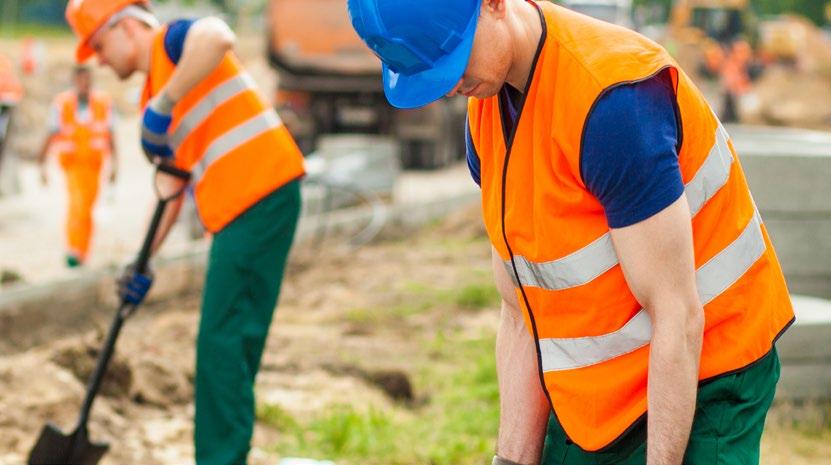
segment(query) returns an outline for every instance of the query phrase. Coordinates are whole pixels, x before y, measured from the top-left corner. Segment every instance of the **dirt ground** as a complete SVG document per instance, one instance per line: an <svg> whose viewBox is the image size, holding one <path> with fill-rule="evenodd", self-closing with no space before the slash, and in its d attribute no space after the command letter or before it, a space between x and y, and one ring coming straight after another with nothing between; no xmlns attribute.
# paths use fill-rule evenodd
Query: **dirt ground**
<svg viewBox="0 0 831 465"><path fill-rule="evenodd" d="M425 312L403 327L384 326L387 318L367 310L382 305L400 309L405 292L400 279L391 280L389 276L407 276L406 282L456 283L471 273L485 273L489 264L489 248L451 245L427 252L415 246L423 240L389 242L348 253L318 253L300 245L290 267L258 380L258 395L260 403L277 404L298 418L345 401L357 407L372 405L383 409L408 394L408 353L418 350L417 341L408 337L408 331L415 327L432 331L437 318L450 327L463 327L472 331L482 327L491 330L496 324L496 311L478 315ZM143 309L125 328L103 396L97 401L90 429L94 437L113 444L104 464L186 464L192 456L190 419L192 415L193 348L198 319L198 295ZM19 464L47 419L69 429L83 396L83 382L93 365L100 332L72 337L27 352L0 357L0 464ZM277 433L265 426L257 430L251 464L274 463L275 454L264 452ZM456 230L470 230L466 220Z"/></svg>
<svg viewBox="0 0 831 465"><path fill-rule="evenodd" d="M435 394L432 383L416 383L418 367L426 363L446 363L424 340L446 331L455 339L493 337L498 321L498 306L490 293L475 312L469 306L470 298L446 297L465 283L490 283L489 250L474 206L416 234L408 234L348 253L298 247L288 271L280 304L266 349L257 387L259 405L277 406L297 418L310 418L344 402L359 410L369 408L415 415L421 405L430 404ZM95 407L90 429L94 438L110 442L113 447L103 463L107 465L134 463L166 465L191 463L193 347L197 324L198 296L189 296L145 308L126 326L110 376ZM50 419L63 427L71 426L83 393L83 382L92 367L100 332L68 337L24 353L0 356L0 465L20 465L44 422ZM764 465L791 465L831 463L831 433L826 424L794 428L785 410L763 439ZM283 433L271 423L262 422L257 425L251 464L274 464L281 455L274 447ZM485 455L463 463L485 463ZM492 438L483 438L485 450L491 448Z"/></svg>

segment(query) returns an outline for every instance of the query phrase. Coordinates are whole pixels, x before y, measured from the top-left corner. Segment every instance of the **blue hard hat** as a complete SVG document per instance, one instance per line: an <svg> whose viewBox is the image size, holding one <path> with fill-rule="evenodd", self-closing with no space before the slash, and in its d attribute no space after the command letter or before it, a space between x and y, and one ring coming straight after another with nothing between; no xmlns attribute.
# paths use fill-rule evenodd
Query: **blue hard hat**
<svg viewBox="0 0 831 465"><path fill-rule="evenodd" d="M439 99L454 87L463 74L470 56L481 4L481 0L348 0L348 8L353 26L359 35L383 62L383 78L385 94L391 105L400 108L414 108L426 105Z"/></svg>

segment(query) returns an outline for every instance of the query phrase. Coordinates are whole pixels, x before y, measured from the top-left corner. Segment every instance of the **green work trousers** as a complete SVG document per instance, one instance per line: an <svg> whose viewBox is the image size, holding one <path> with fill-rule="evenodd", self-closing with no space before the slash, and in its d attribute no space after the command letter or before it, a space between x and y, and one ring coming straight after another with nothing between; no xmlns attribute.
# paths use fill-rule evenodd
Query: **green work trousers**
<svg viewBox="0 0 831 465"><path fill-rule="evenodd" d="M779 360L775 348L770 353L743 371L717 378L699 387L692 431L683 464L688 465L754 465L759 463L760 441L767 412L772 402L780 371ZM607 449L600 452L590 453L584 451L568 440L557 418L553 414L550 418L541 465L642 465L646 463L646 422L642 421Z"/></svg>
<svg viewBox="0 0 831 465"><path fill-rule="evenodd" d="M215 235L211 247L203 296L202 311L197 344L195 394L195 441L196 461L198 465L244 465L249 451L255 417L254 383L279 293L288 253L292 243L301 206L300 181L293 181L265 197Z"/></svg>

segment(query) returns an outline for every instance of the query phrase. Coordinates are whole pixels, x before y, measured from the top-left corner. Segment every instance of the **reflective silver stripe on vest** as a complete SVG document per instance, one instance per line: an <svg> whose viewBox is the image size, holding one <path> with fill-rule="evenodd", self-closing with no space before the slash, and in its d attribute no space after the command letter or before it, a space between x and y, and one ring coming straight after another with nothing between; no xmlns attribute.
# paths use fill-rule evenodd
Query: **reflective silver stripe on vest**
<svg viewBox="0 0 831 465"><path fill-rule="evenodd" d="M141 133L142 140L151 144L162 146L166 145L168 142L168 138L166 134L162 134L151 131L142 126Z"/></svg>
<svg viewBox="0 0 831 465"><path fill-rule="evenodd" d="M282 123L279 117L275 111L271 109L267 109L230 130L215 140L210 145L192 171L192 175L194 182L198 183L210 165L229 152L262 133L269 130L280 127ZM269 154L262 154L263 157Z"/></svg>
<svg viewBox="0 0 831 465"><path fill-rule="evenodd" d="M526 287L534 287L555 291L580 286L588 283L618 264L618 259L612 243L610 233L607 232L588 245L560 259L544 262L533 262L525 257L516 255L514 257L520 282ZM715 143L704 162L694 176L685 186L685 192L691 213L694 217L703 207L728 181L733 159L728 143L729 135L720 123L716 131ZM519 286L510 260L505 260L504 265L515 286Z"/></svg>
<svg viewBox="0 0 831 465"><path fill-rule="evenodd" d="M620 329L614 332L594 337L540 339L539 343L542 359L542 368L544 372L560 371L591 366L634 351L648 344L651 338L651 321L647 312L642 309ZM696 271L697 288L701 304L705 305L720 295L743 276L764 254L766 247L761 228L761 217L756 213L739 237Z"/></svg>
<svg viewBox="0 0 831 465"><path fill-rule="evenodd" d="M179 125L170 137L170 141L171 147L175 150L183 143L188 134L203 123L212 113L217 107L231 99L237 95L247 90L255 90L256 86L252 78L247 73L241 73L217 86L201 99L198 104L189 110L183 117Z"/></svg>
<svg viewBox="0 0 831 465"><path fill-rule="evenodd" d="M729 135L720 123L716 132L716 142L708 156L691 181L684 187L691 213L694 217L713 196L727 183L730 174L733 157L728 144Z"/></svg>

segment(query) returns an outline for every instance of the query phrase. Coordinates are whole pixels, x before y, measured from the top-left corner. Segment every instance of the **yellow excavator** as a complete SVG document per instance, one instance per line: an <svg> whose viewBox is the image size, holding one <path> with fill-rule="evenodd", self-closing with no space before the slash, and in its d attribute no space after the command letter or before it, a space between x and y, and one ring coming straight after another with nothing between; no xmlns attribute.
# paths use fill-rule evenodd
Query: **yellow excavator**
<svg viewBox="0 0 831 465"><path fill-rule="evenodd" d="M673 4L668 31L669 46L684 69L695 75L706 70L708 57L721 48L740 38L745 40L755 47L759 38L758 19L748 7L748 0L678 0Z"/></svg>

